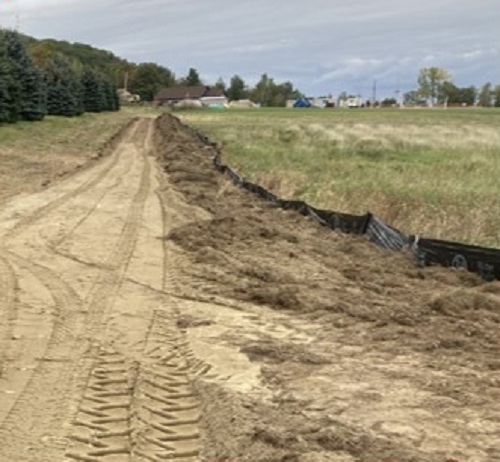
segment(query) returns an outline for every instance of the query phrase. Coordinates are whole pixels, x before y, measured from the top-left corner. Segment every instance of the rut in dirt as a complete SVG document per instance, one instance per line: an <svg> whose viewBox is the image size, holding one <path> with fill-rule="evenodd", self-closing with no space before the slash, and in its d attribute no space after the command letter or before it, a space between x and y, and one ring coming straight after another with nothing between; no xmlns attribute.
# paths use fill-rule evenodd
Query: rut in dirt
<svg viewBox="0 0 500 462"><path fill-rule="evenodd" d="M176 322L177 314L167 290L175 276L165 274L172 270L160 238L170 228L164 217L169 214L175 218L176 211L163 204L157 195L159 187L153 140L154 124L153 119L141 119L125 129L111 154L91 169L82 172L25 201L21 199L6 209L7 216L2 216L2 245L0 249L2 318L0 326L1 356L0 458L13 461L79 460L92 461L156 460L175 459L189 462L198 460L201 448L198 424L200 417L199 402L193 391L192 379L205 373L207 366L195 358Z"/></svg>

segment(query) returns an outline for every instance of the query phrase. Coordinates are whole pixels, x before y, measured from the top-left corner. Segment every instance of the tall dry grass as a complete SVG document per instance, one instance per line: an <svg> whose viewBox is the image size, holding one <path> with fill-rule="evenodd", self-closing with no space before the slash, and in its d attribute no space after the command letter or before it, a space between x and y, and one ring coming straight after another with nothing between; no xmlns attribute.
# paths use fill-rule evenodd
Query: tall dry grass
<svg viewBox="0 0 500 462"><path fill-rule="evenodd" d="M320 207L362 214L369 210L403 231L432 237L500 247L500 111L483 109L413 110L283 110L222 111L201 111L181 115L185 121L195 125L222 144L226 159L246 175L285 197L302 198Z"/></svg>

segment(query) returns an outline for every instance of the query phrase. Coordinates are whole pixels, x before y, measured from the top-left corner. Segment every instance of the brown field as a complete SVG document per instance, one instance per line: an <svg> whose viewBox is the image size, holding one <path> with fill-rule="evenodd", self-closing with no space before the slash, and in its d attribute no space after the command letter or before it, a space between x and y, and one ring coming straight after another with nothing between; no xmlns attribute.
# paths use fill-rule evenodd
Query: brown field
<svg viewBox="0 0 500 462"><path fill-rule="evenodd" d="M93 165L52 179L42 191L19 194L19 186L5 186L0 207L0 462L159 462L165 460L247 462L493 462L500 458L500 433L500 283L485 283L471 274L439 268L420 269L408 255L387 253L358 238L334 233L297 214L276 209L233 187L212 169L208 151L169 115L156 119L144 116L125 127ZM81 164L98 152L89 155L85 149L74 154ZM46 173L52 164L41 160L37 168Z"/></svg>

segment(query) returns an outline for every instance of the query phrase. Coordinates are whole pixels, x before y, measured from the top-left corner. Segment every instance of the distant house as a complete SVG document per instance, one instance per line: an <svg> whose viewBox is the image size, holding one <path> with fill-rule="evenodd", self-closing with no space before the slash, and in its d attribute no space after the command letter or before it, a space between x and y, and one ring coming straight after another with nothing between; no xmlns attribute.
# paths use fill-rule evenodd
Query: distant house
<svg viewBox="0 0 500 462"><path fill-rule="evenodd" d="M364 107L364 103L363 99L359 96L350 96L346 99L342 99L340 103L341 107L348 108L355 108Z"/></svg>
<svg viewBox="0 0 500 462"><path fill-rule="evenodd" d="M198 86L181 86L165 88L156 95L155 96L154 100L157 105L175 105L175 104L185 100L189 100L200 101L205 107L222 106L227 105L228 101L221 90L211 89L211 87L200 85Z"/></svg>
<svg viewBox="0 0 500 462"><path fill-rule="evenodd" d="M121 104L126 104L139 103L141 99L139 95L130 93L127 89L123 88L116 90Z"/></svg>
<svg viewBox="0 0 500 462"><path fill-rule="evenodd" d="M308 99L313 107L319 108L334 107L335 107L335 102L333 98L331 97L310 97Z"/></svg>
<svg viewBox="0 0 500 462"><path fill-rule="evenodd" d="M261 106L248 99L244 99L242 100L234 100L229 103L229 107L231 108L244 109L248 109L257 108Z"/></svg>

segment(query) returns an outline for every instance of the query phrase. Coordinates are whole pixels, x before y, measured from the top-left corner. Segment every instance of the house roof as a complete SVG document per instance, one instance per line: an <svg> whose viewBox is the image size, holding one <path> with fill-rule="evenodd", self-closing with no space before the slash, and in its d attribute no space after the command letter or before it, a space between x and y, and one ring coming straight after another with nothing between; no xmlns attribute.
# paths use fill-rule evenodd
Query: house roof
<svg viewBox="0 0 500 462"><path fill-rule="evenodd" d="M207 86L199 85L201 86L182 86L172 87L166 88L160 91L155 97L156 100L161 100L165 101L170 100L195 99L208 96L223 96L223 92L218 90L212 89Z"/></svg>
<svg viewBox="0 0 500 462"><path fill-rule="evenodd" d="M202 96L207 97L223 97L224 95L223 91L216 89L210 89Z"/></svg>

